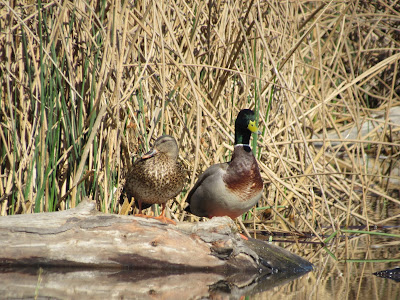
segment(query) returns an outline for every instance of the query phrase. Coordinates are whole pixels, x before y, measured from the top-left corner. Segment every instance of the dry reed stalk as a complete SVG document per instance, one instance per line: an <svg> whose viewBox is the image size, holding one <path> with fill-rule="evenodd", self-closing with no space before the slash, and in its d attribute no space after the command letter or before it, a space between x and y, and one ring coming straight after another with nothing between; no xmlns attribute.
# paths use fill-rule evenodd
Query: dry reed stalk
<svg viewBox="0 0 400 300"><path fill-rule="evenodd" d="M181 159L190 175L183 192L170 206L170 213L180 220L191 219L183 213L185 196L201 172L212 164L229 160L232 152L234 119L241 108L255 108L262 135L252 144L265 181L265 195L258 207L267 207L242 219L249 229L265 228L271 232L282 230L314 233L316 241L323 241L325 236L340 227L362 224L398 224L398 214L391 215L381 207L398 208L398 188L390 182L400 179L398 161L400 120L391 113L400 103L399 65L400 37L397 29L399 4L384 1L377 4L361 1L358 6L346 1L312 2L252 1L214 2L190 1L106 1L106 6L100 1L51 1L37 5L25 0L17 4L2 0L0 6L1 101L0 215L69 208L88 195L95 199L102 211L118 213L122 204L119 199L126 171L132 160L145 152L159 134L172 134L178 141ZM381 168L382 156L393 159L388 168ZM357 134L348 139L345 130L356 128ZM363 124L371 124L365 135L361 130ZM107 111L98 124L102 108ZM374 214L374 207L382 213ZM378 195L374 201L370 194ZM379 112L381 120L374 115Z"/></svg>

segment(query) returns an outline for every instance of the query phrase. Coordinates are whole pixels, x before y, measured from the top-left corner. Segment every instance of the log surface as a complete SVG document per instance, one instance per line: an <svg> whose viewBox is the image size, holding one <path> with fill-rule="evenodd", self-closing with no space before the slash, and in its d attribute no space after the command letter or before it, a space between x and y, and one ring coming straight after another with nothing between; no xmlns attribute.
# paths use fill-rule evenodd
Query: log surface
<svg viewBox="0 0 400 300"><path fill-rule="evenodd" d="M60 212L0 217L0 265L5 266L61 266L90 268L143 268L173 270L198 271L206 270L219 273L233 272L237 270L256 273L283 270L290 266L289 270L309 270L311 265L303 259L280 248L255 240L245 241L234 232L235 226L232 220L226 217L214 218L208 222L196 223L181 223L177 225L168 225L152 219L106 214L97 212L95 202L84 201L75 208ZM262 251L266 246L269 250L266 257L261 257L267 253Z"/></svg>

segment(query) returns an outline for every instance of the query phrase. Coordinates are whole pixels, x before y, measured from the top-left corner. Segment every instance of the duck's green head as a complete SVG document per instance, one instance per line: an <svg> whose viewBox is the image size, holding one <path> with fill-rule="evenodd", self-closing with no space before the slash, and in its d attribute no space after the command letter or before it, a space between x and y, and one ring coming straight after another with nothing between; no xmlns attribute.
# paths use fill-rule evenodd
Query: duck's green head
<svg viewBox="0 0 400 300"><path fill-rule="evenodd" d="M239 112L239 113L236 119L235 124L235 144L249 144L251 133L258 133L258 129L256 125L255 116L255 115L253 111L249 109L244 109Z"/></svg>

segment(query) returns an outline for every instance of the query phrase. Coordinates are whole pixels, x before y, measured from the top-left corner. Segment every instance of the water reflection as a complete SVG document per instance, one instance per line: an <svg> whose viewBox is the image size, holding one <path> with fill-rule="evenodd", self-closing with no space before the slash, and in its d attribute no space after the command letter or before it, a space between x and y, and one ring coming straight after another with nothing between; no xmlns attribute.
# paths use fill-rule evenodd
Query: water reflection
<svg viewBox="0 0 400 300"><path fill-rule="evenodd" d="M198 299L240 299L241 296L259 293L290 281L301 276L301 272L295 275L282 272L273 274L260 274L260 276L249 276L245 274L237 274L229 276L211 273L181 273L161 271L127 270L86 270L50 268L46 269L39 269L20 268L8 269L2 268L0 272L0 293L4 298L71 299Z"/></svg>
<svg viewBox="0 0 400 300"><path fill-rule="evenodd" d="M289 249L298 254L302 251L303 257L307 258L307 251L311 257L308 259L315 265L315 270L285 285L252 296L248 299L344 299L360 299L364 300L375 299L400 299L400 283L388 278L380 278L373 274L378 271L392 269L400 265L400 242L398 238L387 238L363 235L346 242L347 244L339 244L329 250L336 254L337 260L336 260L322 249L314 249L310 253L310 247L300 245L303 248L295 250L296 246L290 246ZM397 227L394 231L398 231Z"/></svg>
<svg viewBox="0 0 400 300"><path fill-rule="evenodd" d="M341 263L333 261L325 256L316 266L315 270L304 275L291 275L287 273L267 274L255 278L240 274L232 277L210 273L175 273L161 274L157 271L129 270L120 271L112 270L38 269L19 268L15 269L0 269L0 298L74 299L221 299L239 299L245 295L250 299L400 299L400 283L390 279L380 278L372 274L378 270L393 268L393 263L357 263L353 262Z"/></svg>
<svg viewBox="0 0 400 300"><path fill-rule="evenodd" d="M302 277L291 282L286 285L260 293L249 298L250 299L342 299L360 299L364 300L375 299L400 299L400 283L390 279L376 277L373 273L377 270L390 268L392 264L378 263L329 263L321 262L314 272L311 272Z"/></svg>

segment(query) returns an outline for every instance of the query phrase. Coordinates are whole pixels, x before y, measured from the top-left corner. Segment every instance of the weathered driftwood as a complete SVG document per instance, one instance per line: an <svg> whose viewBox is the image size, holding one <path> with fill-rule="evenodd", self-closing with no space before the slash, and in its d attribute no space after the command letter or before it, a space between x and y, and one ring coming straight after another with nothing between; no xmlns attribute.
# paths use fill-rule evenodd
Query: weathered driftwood
<svg viewBox="0 0 400 300"><path fill-rule="evenodd" d="M85 201L76 208L60 212L0 217L0 283L0 294L21 297L28 297L40 290L39 296L63 298L69 293L74 297L92 296L96 298L127 297L174 299L190 298L186 295L205 297L215 294L227 293L240 296L256 286L258 290L272 287L311 270L312 265L298 256L276 246L252 239L245 241L234 231L234 223L228 218L214 218L208 222L196 223L181 223L177 225L167 225L156 220L126 216L105 214L96 211L94 202ZM266 277L267 286L262 283Z"/></svg>
<svg viewBox="0 0 400 300"><path fill-rule="evenodd" d="M255 272L277 269L283 270L292 265L293 269L306 267L310 265L302 259L287 252L282 256L283 249L257 241L244 241L233 231L234 223L228 218L218 218L202 223L183 223L176 225L167 225L156 220L136 217L105 214L96 211L94 202L84 201L76 208L60 212L9 216L0 218L0 266L28 265L108 268L112 267L149 268L178 269L194 271L206 270L220 272L233 271L237 269ZM270 252L279 253L276 257L269 252L266 258L258 255L263 253L253 243L262 243L263 247L268 247ZM283 256L289 259L281 261Z"/></svg>

